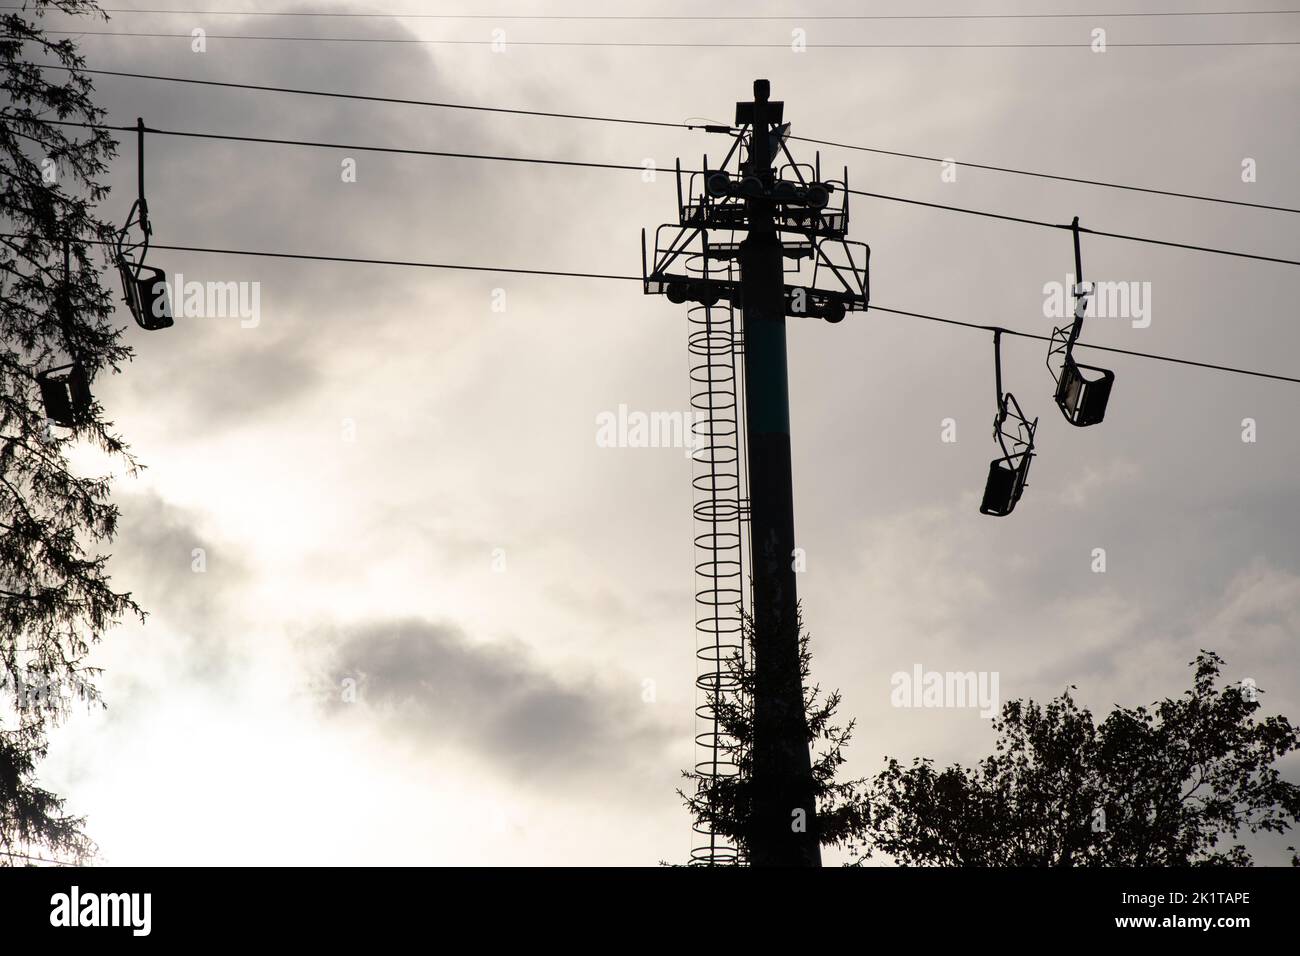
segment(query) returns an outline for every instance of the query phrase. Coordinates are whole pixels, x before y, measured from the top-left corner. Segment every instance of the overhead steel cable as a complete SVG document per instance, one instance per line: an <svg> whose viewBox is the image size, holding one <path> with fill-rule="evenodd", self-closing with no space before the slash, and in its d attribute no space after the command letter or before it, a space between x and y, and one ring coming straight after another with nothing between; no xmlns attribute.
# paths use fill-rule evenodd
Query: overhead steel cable
<svg viewBox="0 0 1300 956"><path fill-rule="evenodd" d="M964 161L954 158L934 156L845 143L809 137L790 135L788 140L889 156L941 163L951 162L956 166L1058 181L1216 203L1300 214L1300 208L1290 207L1148 187L1138 186L1085 178L1051 174L1003 166Z"/></svg>
<svg viewBox="0 0 1300 956"><path fill-rule="evenodd" d="M80 69L82 73L217 87L399 104L586 121L734 133L735 128L721 124L677 123L585 114L552 112L315 90L108 70ZM1216 197L1036 172L1004 166L956 161L958 165L1012 174L1220 203L1232 204L1300 214L1300 208L1247 202ZM940 162L946 160L920 154L888 150L809 137L792 136L791 139L828 146ZM41 68L65 71L73 71L69 67L42 64Z"/></svg>
<svg viewBox="0 0 1300 956"><path fill-rule="evenodd" d="M1300 266L1300 260L1231 250L1080 227L1078 232L1104 237L1247 259ZM846 189L849 194L914 205L1047 228L1071 231L1072 225L1056 223L1000 213L883 194L854 189Z"/></svg>
<svg viewBox="0 0 1300 956"><path fill-rule="evenodd" d="M491 46L501 41L509 46L544 47L728 49L790 49L790 43L727 43L684 41L634 41L518 40L499 41L491 39L476 40L405 37L336 37L206 33L206 39L246 41L295 42L329 42L375 44L403 44ZM1092 49L1092 40L1064 43L851 43L808 43L805 49ZM1300 40L1244 40L1240 41L1179 41L1107 42L1107 48L1241 47L1277 47L1300 46ZM89 36L136 38L193 39L192 33L81 30L77 31L44 30L45 35L82 37Z"/></svg>
<svg viewBox="0 0 1300 956"><path fill-rule="evenodd" d="M205 86L382 103L549 118L668 128L695 129L698 125L595 115L499 107L395 97L337 92L212 80L97 69L76 68L53 64L36 64L39 68L60 71L131 78Z"/></svg>
<svg viewBox="0 0 1300 956"><path fill-rule="evenodd" d="M1300 377L1295 377L1174 357L1160 354L1080 342L1074 342L1074 347L1121 354L1177 364L1292 383L1300 384ZM997 331L1007 335L1052 343L1052 337L998 326L974 323L917 312L889 308L872 303L869 307L869 312L876 311L991 332Z"/></svg>
<svg viewBox="0 0 1300 956"><path fill-rule="evenodd" d="M409 267L446 270L548 276L643 282L642 277L614 274L466 264L440 263L423 261L365 258L339 256L172 245L152 243L150 249L213 254L327 262Z"/></svg>
<svg viewBox="0 0 1300 956"><path fill-rule="evenodd" d="M151 241L149 249L157 250L326 262L394 266L449 270L616 280L642 281L642 277L601 273L447 263L392 259L368 258L268 251L264 251L162 244ZM87 238L77 240L87 245L113 245L107 241ZM0 238L24 238L28 233L0 233Z"/></svg>
<svg viewBox="0 0 1300 956"><path fill-rule="evenodd" d="M341 143L163 129L145 126L144 131L148 134L173 137L246 143L294 146L298 147L432 157L504 162L625 171L645 171L646 166L601 162L512 156L493 154L435 150L348 143ZM137 132L139 127L41 119L32 120L44 124L127 132Z"/></svg>
<svg viewBox="0 0 1300 956"><path fill-rule="evenodd" d="M645 167L640 165L460 152L376 146L198 132L168 130L145 126L145 132L157 135L340 150L351 150L436 157L643 172ZM1300 260L1205 246L1102 230L1080 227L1080 232L1101 237L1274 263L1300 266ZM1071 225L952 205L848 188L849 194L1052 229L1071 230ZM130 132L136 132L136 127L106 125L43 119L35 119L46 124Z"/></svg>
<svg viewBox="0 0 1300 956"><path fill-rule="evenodd" d="M600 15L582 14L567 15L563 14L432 14L389 12L352 12L126 8L100 7L106 13L319 18L453 20L594 21L777 22L810 21L1032 20L1041 19L1162 18L1209 16L1250 16L1298 14L1298 9L1133 12L1081 13L961 14L924 14L902 15L866 14L830 15L667 15L621 14ZM25 8L17 5L4 5L0 10L20 10Z"/></svg>
<svg viewBox="0 0 1300 956"><path fill-rule="evenodd" d="M343 263L448 270L638 282L644 281L642 276L488 265L441 263L420 261L327 255L151 243L151 249L182 252L335 263ZM1255 370L1203 362L1135 350L1076 342L1075 347L1116 353L1153 360L1299 384L1300 378ZM1049 336L996 326L951 319L923 313L894 309L872 303L868 310L986 331L1000 330L1006 335L1051 342ZM110 245L102 240L85 239L81 241L88 245ZM2 233L6 238L23 237L26 233Z"/></svg>

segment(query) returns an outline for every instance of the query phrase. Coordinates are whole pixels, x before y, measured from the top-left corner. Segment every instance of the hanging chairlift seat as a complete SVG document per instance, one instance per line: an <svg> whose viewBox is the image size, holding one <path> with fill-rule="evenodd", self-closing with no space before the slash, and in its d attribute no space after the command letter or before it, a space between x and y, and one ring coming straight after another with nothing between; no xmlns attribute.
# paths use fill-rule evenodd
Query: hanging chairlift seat
<svg viewBox="0 0 1300 956"><path fill-rule="evenodd" d="M990 463L984 494L979 510L983 514L993 516L1006 516L1012 513L1027 484L1027 475L1033 455L1032 451L1026 450L1019 453L1009 454Z"/></svg>
<svg viewBox="0 0 1300 956"><path fill-rule="evenodd" d="M1034 435L1037 425L1037 418L1032 423L1026 419L1013 395L1007 392L994 423L994 434L1003 450L1003 457L993 460L990 464L984 493L980 508L982 514L1000 517L1010 515L1027 485L1028 471L1034 455ZM1015 420L1017 428L1014 435L1007 432L1004 427L1009 416ZM1012 442L1012 447L1008 448L1007 439Z"/></svg>
<svg viewBox="0 0 1300 956"><path fill-rule="evenodd" d="M1011 513L1023 484L1019 479L1019 469L1008 466L1004 459L999 459L991 462L982 501L980 507L981 514L995 516L1005 516Z"/></svg>
<svg viewBox="0 0 1300 956"><path fill-rule="evenodd" d="M123 287L124 299L137 324L143 329L151 331L165 329L175 324L166 286L166 273L162 269L145 265L152 232L144 186L144 140L146 131L142 118L137 118L138 196L128 215L126 223L117 233L115 259ZM138 227L141 238L133 242L128 239L133 227Z"/></svg>
<svg viewBox="0 0 1300 956"><path fill-rule="evenodd" d="M1002 450L1002 456L990 462L984 493L979 510L982 514L1001 517L1011 515L1027 484L1028 471L1034 455L1034 442L1038 419L1029 421L1012 393L1002 391L1000 344L1002 329L994 329L995 368L997 408L993 424L993 436ZM1008 419L1014 422L1014 431L1007 430Z"/></svg>
<svg viewBox="0 0 1300 956"><path fill-rule="evenodd" d="M123 255L118 260L118 268L123 287L125 301L137 324L145 330L160 330L173 326L174 320L166 285L166 274L164 269L133 263Z"/></svg>
<svg viewBox="0 0 1300 956"><path fill-rule="evenodd" d="M41 394L47 418L61 426L73 428L87 419L92 403L86 371L80 363L74 362L67 365L46 370L37 374L36 378Z"/></svg>
<svg viewBox="0 0 1300 956"><path fill-rule="evenodd" d="M1078 363L1067 353L1057 385L1055 399L1066 419L1074 426L1085 427L1102 422L1115 377L1112 371Z"/></svg>
<svg viewBox="0 0 1300 956"><path fill-rule="evenodd" d="M49 421L64 427L73 428L89 420L93 402L89 387L89 377L84 366L77 359L73 344L76 313L72 297L71 270L71 239L66 233L62 238L63 258L63 271L61 284L55 295L54 310L65 338L65 346L71 351L72 361L67 364L37 372L35 377L41 396L46 416Z"/></svg>
<svg viewBox="0 0 1300 956"><path fill-rule="evenodd" d="M1079 363L1073 358L1073 349L1082 330L1087 307L1087 301L1094 289L1083 281L1079 218L1075 217L1070 227L1073 235L1075 272L1074 295L1075 299L1074 320L1071 326L1054 329L1049 347L1047 363L1057 383L1054 398L1067 421L1078 428L1100 423L1103 419L1115 377L1113 371ZM1054 358L1061 356L1059 374L1054 367Z"/></svg>

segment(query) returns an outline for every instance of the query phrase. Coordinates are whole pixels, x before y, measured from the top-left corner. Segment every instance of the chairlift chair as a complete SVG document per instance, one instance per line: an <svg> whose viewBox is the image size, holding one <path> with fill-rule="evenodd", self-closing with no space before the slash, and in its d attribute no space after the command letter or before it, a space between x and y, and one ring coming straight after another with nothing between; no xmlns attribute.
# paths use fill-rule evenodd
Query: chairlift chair
<svg viewBox="0 0 1300 956"><path fill-rule="evenodd" d="M1073 355L1073 348L1081 332L1091 290L1083 281L1081 261L1079 218L1075 216L1072 223L1076 274L1074 320L1071 326L1054 329L1047 359L1048 366L1056 380L1055 400L1067 421L1078 427L1084 427L1102 422L1115 377L1113 371L1077 362ZM1053 359L1059 355L1062 363L1058 372L1053 366Z"/></svg>
<svg viewBox="0 0 1300 956"><path fill-rule="evenodd" d="M114 259L123 285L124 299L136 323L145 330L159 330L172 326L174 321L165 283L166 271L144 264L152 232L144 188L144 139L145 129L142 118L137 118L138 147L138 196L129 213L126 223L117 233ZM139 226L142 239L129 243L128 237L133 226Z"/></svg>
<svg viewBox="0 0 1300 956"><path fill-rule="evenodd" d="M983 498L979 509L982 514L1001 517L1011 514L1027 485L1027 474L1034 455L1034 440L1038 419L1029 421L1012 393L1002 391L1000 353L1001 329L994 329L997 408L992 433L1002 450L1002 457L993 460L990 464ZM1015 425L1014 432L1007 427L1009 420Z"/></svg>
<svg viewBox="0 0 1300 956"><path fill-rule="evenodd" d="M117 265L123 288L125 301L138 325L147 330L158 330L173 326L174 320L167 292L165 270L145 265L141 262L134 262L123 255L119 255Z"/></svg>
<svg viewBox="0 0 1300 956"><path fill-rule="evenodd" d="M1055 400L1069 422L1082 428L1102 421L1114 379L1114 372L1102 368L1080 364L1067 354L1055 392ZM1091 373L1091 378L1084 373Z"/></svg>
<svg viewBox="0 0 1300 956"><path fill-rule="evenodd" d="M75 317L71 299L71 240L65 233L62 238L63 268L60 284L56 294L55 309L65 340L65 345L72 354L72 361L67 364L37 372L35 378L40 391L47 419L61 426L72 428L88 419L92 402L87 371L76 358L73 333Z"/></svg>

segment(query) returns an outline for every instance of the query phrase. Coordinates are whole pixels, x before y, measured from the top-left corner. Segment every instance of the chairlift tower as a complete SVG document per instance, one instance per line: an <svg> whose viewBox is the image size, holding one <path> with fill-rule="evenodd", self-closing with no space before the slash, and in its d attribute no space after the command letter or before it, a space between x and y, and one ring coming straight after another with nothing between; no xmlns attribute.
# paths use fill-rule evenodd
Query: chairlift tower
<svg viewBox="0 0 1300 956"><path fill-rule="evenodd" d="M753 101L737 103L735 127L709 127L735 140L720 166L689 173L685 193L680 162L677 169L679 220L656 229L652 261L648 258L643 230L643 290L679 304L692 303L689 322L695 407L704 413L703 447L696 450L697 585L698 689L715 702L733 701L740 691L726 661L737 653L753 668L752 830L747 834L748 859L707 827L691 858L698 864L748 863L757 866L820 866L820 847L800 663L785 320L787 316L839 323L848 312L867 309L869 247L848 240L847 169L841 181L822 181L819 164L797 164L787 148L782 102L771 100L768 80L755 80ZM696 712L707 728L696 735L702 791L715 780L738 773L733 744L719 723L718 707L705 703ZM746 609L753 616L752 645L745 647L740 621ZM747 550L752 590L745 608L743 551ZM742 355L743 389L736 373L735 356ZM742 335L735 335L735 310L740 310Z"/></svg>

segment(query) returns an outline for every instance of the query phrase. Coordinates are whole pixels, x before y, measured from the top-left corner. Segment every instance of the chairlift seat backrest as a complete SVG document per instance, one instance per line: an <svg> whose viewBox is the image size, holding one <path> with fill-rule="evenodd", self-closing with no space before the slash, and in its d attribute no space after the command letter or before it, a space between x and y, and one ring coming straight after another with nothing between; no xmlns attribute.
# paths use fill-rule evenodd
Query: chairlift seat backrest
<svg viewBox="0 0 1300 956"><path fill-rule="evenodd" d="M996 516L1005 516L1011 513L1022 494L1027 481L1027 473L1033 456L1031 451L1027 451L1017 456L996 459L990 463L989 472L980 509L981 514ZM1018 457L1019 461L1012 461Z"/></svg>
<svg viewBox="0 0 1300 956"><path fill-rule="evenodd" d="M138 325L147 330L158 330L172 327L174 321L166 286L166 273L163 269L142 265L134 268L128 260L119 260L119 267L126 303Z"/></svg>
<svg viewBox="0 0 1300 956"><path fill-rule="evenodd" d="M64 427L74 427L83 420L91 407L92 401L85 369L78 363L67 366L38 373L37 380L48 419Z"/></svg>
<svg viewBox="0 0 1300 956"><path fill-rule="evenodd" d="M66 384L55 379L39 377L38 382L45 411L46 417L57 424L70 427L75 424L75 417Z"/></svg>
<svg viewBox="0 0 1300 956"><path fill-rule="evenodd" d="M1012 512L1017 496L1018 475L1015 468L1009 466L1005 459L997 459L991 462L981 505L980 512L985 515L1004 516Z"/></svg>
<svg viewBox="0 0 1300 956"><path fill-rule="evenodd" d="M994 437L1002 451L1002 457L993 460L990 464L984 493L980 508L982 514L1000 517L1010 515L1027 485L1027 474L1034 455L1034 442L1038 419L1029 422L1012 392L1002 393L1000 345L1001 329L995 329L995 372L998 389L998 411L993 423ZM1008 421L1014 422L1014 433L1008 429Z"/></svg>
<svg viewBox="0 0 1300 956"><path fill-rule="evenodd" d="M1102 422L1114 379L1114 373L1108 370L1080 364L1068 356L1062 368L1055 396L1058 405L1069 422L1080 428ZM1096 374L1092 377L1085 376L1084 371Z"/></svg>
<svg viewBox="0 0 1300 956"><path fill-rule="evenodd" d="M141 324L146 330L156 330L173 326L174 320L166 283L166 270L146 266L141 269L142 274L137 280L138 296L143 308L143 320Z"/></svg>

